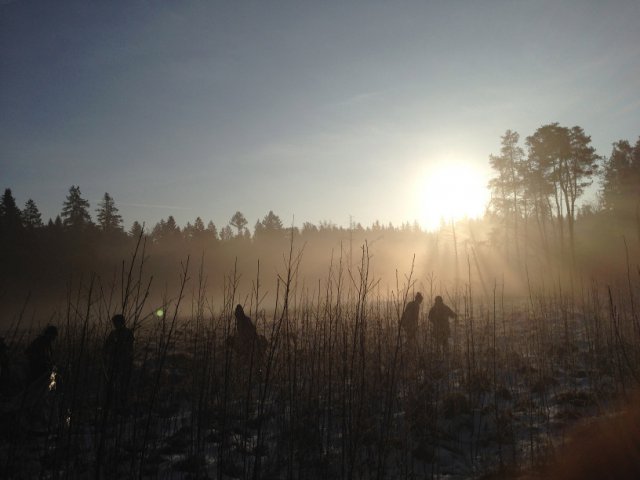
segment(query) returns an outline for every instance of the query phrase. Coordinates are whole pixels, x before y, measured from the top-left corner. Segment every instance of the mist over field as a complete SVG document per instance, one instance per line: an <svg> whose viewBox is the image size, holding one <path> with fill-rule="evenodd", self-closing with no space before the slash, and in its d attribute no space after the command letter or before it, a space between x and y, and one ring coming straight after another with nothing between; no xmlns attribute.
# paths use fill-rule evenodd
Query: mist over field
<svg viewBox="0 0 640 480"><path fill-rule="evenodd" d="M0 0L0 478L136 479L551 479L640 478L640 69L640 5L637 1L377 2L129 1L125 2Z"/></svg>
<svg viewBox="0 0 640 480"><path fill-rule="evenodd" d="M580 127L569 129L554 123L540 127L521 147L518 134L509 130L502 138L501 152L488 158L493 174L487 186L492 195L480 218L441 219L440 225L427 231L416 222L396 226L375 222L367 227L355 222L346 227L327 222L287 226L273 210L255 222L253 230L242 212L237 211L223 227L199 218L180 227L171 215L152 226L143 227L138 220L125 232L116 201L106 192L92 219L90 203L81 196L80 186L71 186L60 215L45 224L36 204L32 200L20 211L9 188L2 197L3 239L3 266L0 289L5 306L4 324L8 325L20 314L31 322L46 323L51 316L63 313L70 294L75 295L92 282L110 293L110 310L122 307L122 288L135 253L138 258L137 271L147 283L149 312L169 300L174 301L184 266L189 262L187 293L200 289L211 312L221 310L229 277L238 276L237 298L252 304L258 284L260 306L274 308L278 294L278 284L291 256L296 258L295 293L313 299L325 288L332 271L339 269L357 277L365 262L377 296L388 299L412 272L411 290L453 296L468 290L486 301L498 286L502 295L515 301L525 301L534 290L562 289L577 296L591 285L616 286L628 276L639 260L640 141L633 145L625 140L617 141L608 157L597 153ZM460 193L453 199L442 193L442 201L459 201ZM587 196L586 186L598 189ZM183 304L183 313L188 314L190 306ZM437 210L438 203L424 207Z"/></svg>

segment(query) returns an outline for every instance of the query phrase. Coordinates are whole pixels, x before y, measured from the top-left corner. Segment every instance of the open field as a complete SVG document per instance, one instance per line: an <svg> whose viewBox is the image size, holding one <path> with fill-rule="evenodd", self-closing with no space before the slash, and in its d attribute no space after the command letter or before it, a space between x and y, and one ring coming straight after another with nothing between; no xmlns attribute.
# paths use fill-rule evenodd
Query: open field
<svg viewBox="0 0 640 480"><path fill-rule="evenodd" d="M54 347L58 376L38 400L43 415L36 421L24 392L2 401L1 469L8 478L339 478L478 478L490 474L508 475L533 474L551 461L573 426L613 411L632 394L640 379L640 344L636 279L629 277L617 288L594 284L565 289L530 285L527 297L505 299L498 283L488 296L479 297L463 282L444 300L459 314L452 326L449 354L437 351L425 316L435 292L425 293L416 350L411 349L398 322L406 301L414 296L415 281L409 273L396 289L383 293L371 277L365 248L360 266L350 271L337 262L314 290L302 286L295 275L300 258L291 255L284 273L279 278L274 308L262 309L260 283L252 281L252 293L241 301L268 342L266 351L240 355L226 339L236 334L232 311L240 296L238 273L225 277L224 304L215 306L206 299L206 275L183 266L180 289L163 307L163 316L148 305L142 262L134 261L120 288L106 293L93 278L68 297L67 310L50 319L61 329ZM102 353L111 315L123 306L136 337L134 367L126 406L116 406L105 392L106 376ZM24 327L19 317L4 335L17 363L26 342L38 332Z"/></svg>
<svg viewBox="0 0 640 480"><path fill-rule="evenodd" d="M0 480L124 479L309 480L565 480L640 479L640 1L431 1L411 2L315 1L0 1L0 411Z"/></svg>

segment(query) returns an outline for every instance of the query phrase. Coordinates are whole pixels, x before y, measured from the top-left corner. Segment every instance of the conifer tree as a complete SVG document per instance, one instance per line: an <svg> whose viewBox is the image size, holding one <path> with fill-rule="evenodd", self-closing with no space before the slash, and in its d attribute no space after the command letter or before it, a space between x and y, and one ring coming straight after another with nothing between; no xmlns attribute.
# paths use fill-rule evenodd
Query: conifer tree
<svg viewBox="0 0 640 480"><path fill-rule="evenodd" d="M79 186L71 186L69 192L63 205L63 209L61 213L62 222L65 227L73 229L85 229L93 225L89 212L89 203L86 199L82 198Z"/></svg>
<svg viewBox="0 0 640 480"><path fill-rule="evenodd" d="M105 232L109 232L122 231L122 217L119 215L118 210L112 197L106 192L105 193L103 198L96 210L97 214L97 222L100 229Z"/></svg>
<svg viewBox="0 0 640 480"><path fill-rule="evenodd" d="M205 227L203 222L201 218L199 217L197 217L194 223L194 229L197 234L200 234L204 232L205 231Z"/></svg>
<svg viewBox="0 0 640 480"><path fill-rule="evenodd" d="M142 226L138 221L134 221L130 230L129 233L133 238L137 238L141 235L143 231L143 227Z"/></svg>
<svg viewBox="0 0 640 480"><path fill-rule="evenodd" d="M217 229L215 225L212 221L209 221L207 225L207 229L206 230L208 235L211 239L216 240L218 239L218 233Z"/></svg>
<svg viewBox="0 0 640 480"><path fill-rule="evenodd" d="M604 163L602 188L601 192L602 206L607 213L629 217L634 217L636 206L640 201L640 149L640 137L634 147L626 140L621 140L613 144L613 148L609 157Z"/></svg>
<svg viewBox="0 0 640 480"><path fill-rule="evenodd" d="M20 230L22 226L22 216L20 211L16 204L14 197L13 197L11 189L7 188L2 196L0 203L0 230L7 233L14 233Z"/></svg>
<svg viewBox="0 0 640 480"><path fill-rule="evenodd" d="M42 227L43 225L41 214L38 209L35 203L32 199L28 199L25 205L25 207L22 213L23 221L24 225L28 228L33 229Z"/></svg>
<svg viewBox="0 0 640 480"><path fill-rule="evenodd" d="M241 236L248 222L244 215L238 210L232 217L229 224L237 229L237 236Z"/></svg>
<svg viewBox="0 0 640 480"><path fill-rule="evenodd" d="M282 234L283 229L283 225L281 219L274 212L270 210L265 216L262 221L256 222L254 234L254 238L267 237L277 238L279 234Z"/></svg>
<svg viewBox="0 0 640 480"><path fill-rule="evenodd" d="M522 176L523 172L524 150L518 145L519 134L508 129L501 138L501 150L500 155L490 155L489 162L495 172L496 176L490 180L489 185L492 193L491 204L491 209L500 220L503 227L504 241L503 245L508 257L508 247L512 242L515 247L516 255L519 256L519 221L524 209L522 205ZM513 241L509 240L509 231L513 231Z"/></svg>
<svg viewBox="0 0 640 480"><path fill-rule="evenodd" d="M221 229L220 234L220 240L225 241L229 240L233 237L233 233L230 226L228 225L227 225Z"/></svg>

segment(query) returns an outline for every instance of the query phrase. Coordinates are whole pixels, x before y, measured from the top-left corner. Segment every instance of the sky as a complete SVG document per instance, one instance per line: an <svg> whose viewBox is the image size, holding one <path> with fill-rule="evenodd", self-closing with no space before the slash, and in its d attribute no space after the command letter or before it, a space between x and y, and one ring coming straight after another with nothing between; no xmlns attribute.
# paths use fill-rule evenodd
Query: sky
<svg viewBox="0 0 640 480"><path fill-rule="evenodd" d="M70 185L78 185L94 211L106 191L113 197L128 228L135 219L150 226L172 214L180 226L198 217L223 227L238 209L252 225L272 210L288 225L329 221L339 225L417 221L426 226L442 211L449 183L471 214L483 208L490 171L487 157L500 151L500 138L508 128L525 137L549 122L582 126L600 155L609 155L612 143L623 138L635 142L640 132L640 1L458 1L228 1L48 1L0 0L0 188L11 188L19 206L32 197L46 220L59 214ZM459 182L445 172L466 172Z"/></svg>

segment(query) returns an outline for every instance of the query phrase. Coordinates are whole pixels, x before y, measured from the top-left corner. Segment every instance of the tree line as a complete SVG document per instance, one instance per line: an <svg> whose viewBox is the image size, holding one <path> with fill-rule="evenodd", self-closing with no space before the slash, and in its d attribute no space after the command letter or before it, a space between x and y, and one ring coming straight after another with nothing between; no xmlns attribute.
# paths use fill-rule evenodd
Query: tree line
<svg viewBox="0 0 640 480"><path fill-rule="evenodd" d="M540 127L531 135L526 137L523 149L518 132L507 130L502 137L500 154L490 156L489 161L495 174L489 185L492 194L487 216L495 222L492 241L497 246L503 248L507 257L520 259L530 251L530 242L536 243L547 256L557 253L562 257L568 256L575 264L576 246L576 223L581 218L622 233L637 229L640 240L640 137L633 146L627 139L614 142L611 154L607 158L597 154L590 138L580 126L567 127L552 123ZM592 184L599 179L600 183L595 199L578 207L578 201Z"/></svg>
<svg viewBox="0 0 640 480"><path fill-rule="evenodd" d="M305 223L300 227L287 227L278 215L270 211L251 228L243 212L235 212L222 228L199 217L181 227L171 215L149 228L136 220L127 231L114 198L106 192L93 211L76 184L70 187L59 214L45 223L35 202L31 198L19 209L10 188L6 188L0 200L0 260L3 266L0 289L21 276L24 280L62 278L64 273L93 270L101 271L125 258L140 238L144 238L147 248L157 260L157 268L187 252L194 254L206 250L218 268L233 268L233 258L279 258L292 236L300 244L309 244L310 257L320 266L327 250L347 250L351 259L364 240L375 245L377 258L385 258L390 265L409 250L423 249L428 268L436 268L430 263L455 255L456 273L464 262L463 243L471 245L479 258L483 251L491 250L493 257L484 262L490 265L499 256L512 266L521 267L543 258L548 265L562 263L576 265L588 255L592 257L611 251L611 238L636 234L640 240L640 137L634 145L627 140L616 141L608 157L600 156L591 144L591 139L580 126L567 127L552 123L540 127L521 144L519 133L508 129L502 137L500 153L488 157L494 175L489 184L491 198L483 219L454 225L443 222L438 232L424 232L417 223L396 226L375 222L367 227L353 221L347 228L329 222ZM585 191L597 188L592 202L584 202Z"/></svg>
<svg viewBox="0 0 640 480"><path fill-rule="evenodd" d="M272 272L281 264L282 252L287 249L292 236L297 245L306 245L306 257L313 260L314 268L324 273L331 254L331 249L339 250L343 244L345 253L351 260L358 252L358 246L365 241L384 237L392 244L396 239L429 235L416 224L406 223L397 227L391 224L384 225L377 221L365 228L359 223L353 223L347 228L325 221L314 224L306 221L301 227L286 227L280 217L271 210L250 229L248 220L242 212L236 211L220 230L211 220L206 223L200 216L181 227L171 215L150 227L136 220L127 231L114 198L106 192L93 212L89 201L83 197L79 186L73 185L69 189L59 214L45 222L35 202L30 198L20 210L10 188L6 188L0 200L0 262L3 266L0 276L0 302L14 293L33 289L39 291L64 290L66 284L74 278L92 272L104 278L113 278L115 268L128 259L140 240L144 247L149 271L154 273L156 284L169 285L175 278L175 268L188 255L199 260L206 253L205 266L209 271L223 274L237 267L241 271L251 271L259 260L262 271Z"/></svg>
<svg viewBox="0 0 640 480"><path fill-rule="evenodd" d="M136 238L143 234L148 236L153 243L161 243L169 241L203 239L214 241L227 241L235 239L259 239L271 236L280 236L292 231L296 234L305 234L354 230L359 232L398 231L422 231L417 222L411 223L407 222L396 228L391 222L385 225L376 220L371 226L364 228L361 223L353 222L347 229L328 221L323 221L316 225L310 222L304 222L301 229L285 227L280 217L271 210L260 220L255 223L252 236L248 221L242 212L236 211L225 226L219 230L211 220L206 225L199 215L192 223L188 222L184 227L180 227L172 215L162 219L151 228L145 227L138 221L134 221L129 230L125 231L122 218L112 196L106 192L98 205L94 221L90 212L90 202L83 197L79 186L72 185L63 204L61 213L44 223L40 212L35 202L29 197L23 209L19 208L10 188L6 188L0 202L0 230L4 240L13 240L25 234L46 230L69 233L78 237L103 235L110 236L126 236Z"/></svg>

